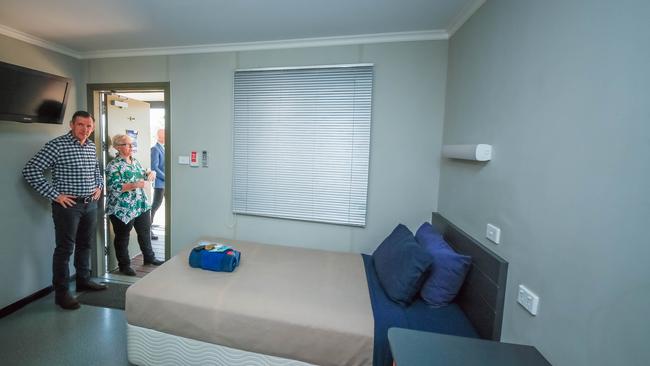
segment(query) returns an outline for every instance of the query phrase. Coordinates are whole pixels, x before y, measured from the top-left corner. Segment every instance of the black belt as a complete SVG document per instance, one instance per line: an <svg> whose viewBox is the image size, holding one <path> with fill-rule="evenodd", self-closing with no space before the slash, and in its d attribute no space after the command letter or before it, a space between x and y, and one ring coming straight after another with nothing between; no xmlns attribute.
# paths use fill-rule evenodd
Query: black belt
<svg viewBox="0 0 650 366"><path fill-rule="evenodd" d="M75 201L78 203L82 203L86 204L89 203L93 201L93 197L91 196L79 196L75 198Z"/></svg>

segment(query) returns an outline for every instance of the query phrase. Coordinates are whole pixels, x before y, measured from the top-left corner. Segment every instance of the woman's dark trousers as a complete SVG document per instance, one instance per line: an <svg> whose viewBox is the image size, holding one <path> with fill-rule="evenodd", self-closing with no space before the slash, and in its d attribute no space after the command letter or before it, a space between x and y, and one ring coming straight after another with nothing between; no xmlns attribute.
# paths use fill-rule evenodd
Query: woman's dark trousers
<svg viewBox="0 0 650 366"><path fill-rule="evenodd" d="M150 209L126 224L114 215L109 216L115 234L114 245L117 259L120 269L125 268L130 266L130 257L128 251L129 240L131 230L135 228L140 249L143 255L144 262L151 262L155 259L155 255L152 249L151 242L151 228Z"/></svg>

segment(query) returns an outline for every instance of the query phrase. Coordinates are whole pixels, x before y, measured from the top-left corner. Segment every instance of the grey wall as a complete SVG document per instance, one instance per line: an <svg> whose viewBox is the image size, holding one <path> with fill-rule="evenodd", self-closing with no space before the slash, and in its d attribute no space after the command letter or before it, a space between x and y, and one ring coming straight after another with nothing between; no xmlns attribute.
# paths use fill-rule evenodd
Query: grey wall
<svg viewBox="0 0 650 366"><path fill-rule="evenodd" d="M0 277L4 280L0 292L0 308L7 306L51 284L51 265L54 246L54 232L49 201L36 193L23 179L21 172L25 164L47 141L68 131L69 127L67 122L80 104L81 61L0 35L0 61L14 64L72 78L75 82L68 100L64 125L28 124L4 121L0 121L0 178L1 195L0 214L0 231L2 235L0 247Z"/></svg>
<svg viewBox="0 0 650 366"><path fill-rule="evenodd" d="M171 237L173 254L202 236L216 236L342 251L371 252L399 221L415 229L437 206L437 191L446 76L447 41L438 41L260 51L89 60L85 62L86 77L92 83L151 81L171 81L171 130L167 132L171 143L172 167L171 178ZM234 70L238 68L358 63L370 62L375 64L375 82L373 111L367 228L360 228L247 216L233 216L231 212L232 158L232 83ZM188 155L191 150L207 150L210 155L210 165L207 169L177 165L178 155Z"/></svg>
<svg viewBox="0 0 650 366"><path fill-rule="evenodd" d="M442 213L476 238L484 238L486 223L492 223L502 228L502 244L484 243L510 261L503 340L534 345L555 365L646 365L650 357L648 342L650 335L650 283L648 226L650 222L650 171L647 159L650 155L650 21L650 3L643 1L546 1L490 0L450 39L444 144L487 143L494 145L495 157L487 164L442 160L438 207ZM534 318L515 302L517 284L524 284L541 296L540 313Z"/></svg>

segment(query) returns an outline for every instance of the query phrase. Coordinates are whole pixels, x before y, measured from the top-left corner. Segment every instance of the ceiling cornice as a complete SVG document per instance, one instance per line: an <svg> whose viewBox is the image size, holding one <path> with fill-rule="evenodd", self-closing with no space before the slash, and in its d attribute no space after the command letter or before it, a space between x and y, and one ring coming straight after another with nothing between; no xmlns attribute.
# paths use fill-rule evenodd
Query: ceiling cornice
<svg viewBox="0 0 650 366"><path fill-rule="evenodd" d="M469 2L468 2L461 12L452 20L447 28L447 32L450 38L454 35L457 30L483 5L487 0L474 0Z"/></svg>
<svg viewBox="0 0 650 366"><path fill-rule="evenodd" d="M473 0L453 19L447 30L435 30L369 34L346 36L323 37L268 41L231 43L184 46L131 49L119 49L87 52L77 51L17 30L7 26L0 24L0 34L79 59L143 56L207 53L279 49L313 47L382 43L416 41L433 40L448 40L487 0Z"/></svg>
<svg viewBox="0 0 650 366"><path fill-rule="evenodd" d="M81 58L87 59L117 57L188 54L243 51L312 47L333 46L396 42L431 40L445 40L449 38L448 33L443 30L432 30L428 31L402 32L360 35L348 36L324 37L270 41L248 42L170 47L131 49L96 51L82 53Z"/></svg>
<svg viewBox="0 0 650 366"><path fill-rule="evenodd" d="M430 40L446 40L450 37L446 30L438 30L403 32L343 36L311 38L270 41L231 43L185 46L132 49L122 49L99 51L80 52L39 38L0 24L0 34L79 59L164 55L224 52L260 50L309 47L332 46L381 43Z"/></svg>
<svg viewBox="0 0 650 366"><path fill-rule="evenodd" d="M81 53L63 46L59 45L55 43L44 40L34 36L0 24L0 34L25 42L60 53L66 55L70 56L77 59L81 59L82 57Z"/></svg>

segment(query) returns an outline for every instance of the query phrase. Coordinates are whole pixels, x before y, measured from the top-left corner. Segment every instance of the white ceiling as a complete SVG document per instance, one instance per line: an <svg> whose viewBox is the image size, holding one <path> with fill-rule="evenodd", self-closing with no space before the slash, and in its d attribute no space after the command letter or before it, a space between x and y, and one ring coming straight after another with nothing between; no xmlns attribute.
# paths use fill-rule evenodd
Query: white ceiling
<svg viewBox="0 0 650 366"><path fill-rule="evenodd" d="M196 51L189 48L208 48L228 45L232 48L248 46L262 48L274 43L300 40L302 45L308 41L318 41L333 44L351 44L357 38L361 41L384 41L408 39L446 39L486 0L109 0L0 0L0 33L53 49L79 58L117 56L132 53L139 49L140 54L185 53Z"/></svg>

